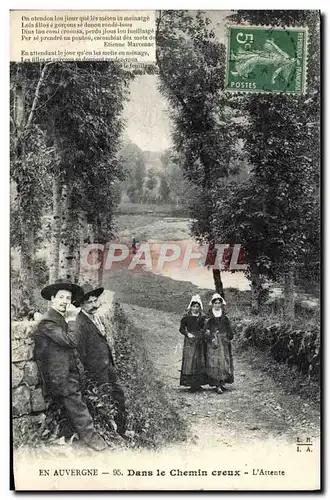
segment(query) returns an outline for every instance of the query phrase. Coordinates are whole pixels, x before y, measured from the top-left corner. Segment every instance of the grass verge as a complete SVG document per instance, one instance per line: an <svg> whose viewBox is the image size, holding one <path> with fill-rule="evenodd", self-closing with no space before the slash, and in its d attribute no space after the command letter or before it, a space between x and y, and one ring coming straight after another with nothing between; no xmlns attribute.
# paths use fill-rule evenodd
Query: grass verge
<svg viewBox="0 0 330 500"><path fill-rule="evenodd" d="M120 306L116 303L114 319L114 323L117 334L115 341L116 361L119 378L125 391L128 414L128 428L135 431L135 441L137 446L151 448L155 448L173 442L183 441L187 439L187 427L173 401L169 399L165 386L159 377L147 355L141 333L126 317Z"/></svg>

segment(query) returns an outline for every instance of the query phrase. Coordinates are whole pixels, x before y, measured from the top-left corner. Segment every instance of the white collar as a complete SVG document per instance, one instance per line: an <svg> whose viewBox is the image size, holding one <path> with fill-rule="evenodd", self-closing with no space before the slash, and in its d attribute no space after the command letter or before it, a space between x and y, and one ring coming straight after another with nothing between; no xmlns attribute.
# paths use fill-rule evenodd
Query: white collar
<svg viewBox="0 0 330 500"><path fill-rule="evenodd" d="M221 317L222 315L222 309L218 310L218 311L213 308L212 307L212 312L215 318L216 317Z"/></svg>
<svg viewBox="0 0 330 500"><path fill-rule="evenodd" d="M97 314L92 315L81 309L82 312L93 322L102 333L103 335L104 331L104 326L100 318Z"/></svg>

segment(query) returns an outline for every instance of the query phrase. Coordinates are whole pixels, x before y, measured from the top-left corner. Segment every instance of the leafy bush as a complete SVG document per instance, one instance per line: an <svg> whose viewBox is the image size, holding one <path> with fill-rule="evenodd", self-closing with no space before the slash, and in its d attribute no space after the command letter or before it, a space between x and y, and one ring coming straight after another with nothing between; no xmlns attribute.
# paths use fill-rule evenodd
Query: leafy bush
<svg viewBox="0 0 330 500"><path fill-rule="evenodd" d="M22 446L37 447L58 442L61 438L73 440L78 437L64 408L59 402L54 401L48 407L45 412L37 415L13 419L13 443L15 448ZM105 440L109 444L117 439L113 422L114 416L116 410L113 401L109 395L109 391L95 387L92 383L88 382L83 389L83 396L94 422L95 429Z"/></svg>
<svg viewBox="0 0 330 500"><path fill-rule="evenodd" d="M40 258L35 258L34 263L34 268L33 272L35 283L35 285L38 290L43 287L44 287L47 282L48 284L49 274L49 268L47 263L44 259Z"/></svg>
<svg viewBox="0 0 330 500"><path fill-rule="evenodd" d="M18 271L12 270L11 275L11 316L13 320L21 319L28 316L29 312L33 306L31 296L23 285L23 282L20 276Z"/></svg>
<svg viewBox="0 0 330 500"><path fill-rule="evenodd" d="M22 280L19 269L15 269L13 265L11 267L11 315L13 320L17 320L28 317L31 311L33 312L37 311L42 312L45 306L44 300L40 297L40 290L48 281L49 273L48 266L44 259L35 258L33 265L33 279L30 284L29 288L26 287Z"/></svg>
<svg viewBox="0 0 330 500"><path fill-rule="evenodd" d="M83 395L93 420L96 431L104 438L106 442L111 443L116 437L114 423L114 419L116 412L115 404L111 396L110 390L107 390L106 386L99 388L89 381L84 388Z"/></svg>
<svg viewBox="0 0 330 500"><path fill-rule="evenodd" d="M296 366L298 371L307 376L317 381L320 381L320 331L318 325L306 323L304 327L299 323L276 322L271 318L255 319L244 325L237 323L237 328L238 332L237 341L238 345L244 346L251 345L256 347L270 355L275 361L285 363L290 367Z"/></svg>
<svg viewBox="0 0 330 500"><path fill-rule="evenodd" d="M37 446L41 444L43 439L42 434L46 428L44 423L45 419L45 414L41 414L38 416L28 416L16 418L13 418L12 423L12 442L15 449L26 446L31 447Z"/></svg>

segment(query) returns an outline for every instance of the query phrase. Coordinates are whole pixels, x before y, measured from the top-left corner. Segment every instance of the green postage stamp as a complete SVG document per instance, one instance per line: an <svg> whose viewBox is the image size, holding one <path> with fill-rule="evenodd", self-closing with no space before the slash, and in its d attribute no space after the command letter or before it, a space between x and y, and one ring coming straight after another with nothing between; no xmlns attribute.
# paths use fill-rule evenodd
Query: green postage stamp
<svg viewBox="0 0 330 500"><path fill-rule="evenodd" d="M225 90L236 92L280 92L301 94L305 92L306 86L307 62L307 46L308 30L303 27L288 27L284 28L265 26L234 25L228 27L227 56Z"/></svg>

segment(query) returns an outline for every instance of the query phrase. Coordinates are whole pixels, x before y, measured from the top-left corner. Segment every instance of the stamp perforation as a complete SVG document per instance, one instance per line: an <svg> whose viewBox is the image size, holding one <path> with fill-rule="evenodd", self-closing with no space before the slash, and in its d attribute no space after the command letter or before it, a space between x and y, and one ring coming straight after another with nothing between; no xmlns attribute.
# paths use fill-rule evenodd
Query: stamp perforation
<svg viewBox="0 0 330 500"><path fill-rule="evenodd" d="M229 23L231 24L226 24L225 28L227 33L227 42L225 47L226 67L224 82L224 91L233 94L238 94L243 95L248 93L271 94L305 95L307 88L308 67L309 45L309 30L307 25L281 25L275 24L271 25L259 24L253 24L243 23L235 24ZM303 73L301 83L302 88L301 92L294 90L285 89L283 90L274 89L270 90L263 90L255 88L252 89L228 88L229 78L229 57L231 28L234 29L247 29L277 31L296 31L305 33L304 40L304 56Z"/></svg>

